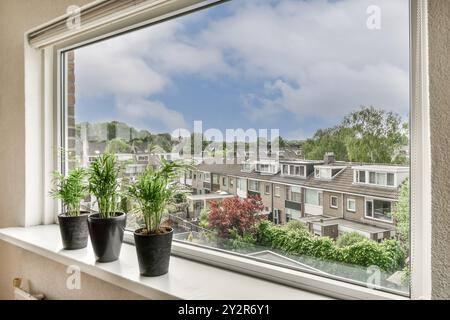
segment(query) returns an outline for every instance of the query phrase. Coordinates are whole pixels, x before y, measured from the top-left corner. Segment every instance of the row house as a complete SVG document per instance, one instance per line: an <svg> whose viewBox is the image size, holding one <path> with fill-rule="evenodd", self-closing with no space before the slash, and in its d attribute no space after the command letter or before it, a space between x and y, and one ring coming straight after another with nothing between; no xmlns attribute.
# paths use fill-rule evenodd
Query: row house
<svg viewBox="0 0 450 320"><path fill-rule="evenodd" d="M336 238L345 232L356 232L375 241L395 237L395 224L392 213L398 200L399 187L409 175L409 167L390 165L359 164L336 161L333 154L327 153L323 160L311 161L312 160L284 159L279 161L265 160L245 162L241 165L233 164L198 164L197 171L189 172L184 178L184 182L192 187L193 195L214 194L238 196L244 198L253 195L259 195L264 205L264 212L274 223L283 224L291 220L303 221L314 235Z"/></svg>

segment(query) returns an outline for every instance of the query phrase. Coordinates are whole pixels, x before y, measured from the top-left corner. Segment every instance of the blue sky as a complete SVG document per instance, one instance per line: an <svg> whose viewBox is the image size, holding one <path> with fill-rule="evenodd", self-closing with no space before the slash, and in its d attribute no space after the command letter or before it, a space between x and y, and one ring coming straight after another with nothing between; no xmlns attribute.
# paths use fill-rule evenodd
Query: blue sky
<svg viewBox="0 0 450 320"><path fill-rule="evenodd" d="M409 94L408 0L345 0L337 1L315 0L308 1L294 0L235 0L213 8L76 50L76 117L78 122L122 121L141 129L147 129L153 132L171 132L178 128L192 129L194 120L202 120L204 128L230 129L255 128L279 129L282 136L291 139L303 139L309 137L318 129L338 124L345 115L363 105L371 105L398 113L407 119ZM381 10L381 30L368 30L366 23L369 15L366 11L370 5L377 5Z"/></svg>

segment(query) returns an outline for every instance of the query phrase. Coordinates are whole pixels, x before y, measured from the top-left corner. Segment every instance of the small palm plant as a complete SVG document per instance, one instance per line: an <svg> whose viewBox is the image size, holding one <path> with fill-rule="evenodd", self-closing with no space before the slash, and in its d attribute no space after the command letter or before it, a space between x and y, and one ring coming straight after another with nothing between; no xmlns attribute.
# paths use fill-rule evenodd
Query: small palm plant
<svg viewBox="0 0 450 320"><path fill-rule="evenodd" d="M146 234L160 234L166 231L160 227L164 213L167 206L175 201L176 195L186 191L175 180L179 173L187 168L186 165L179 162L170 162L163 160L162 165L157 169L149 167L140 175L135 183L128 188L128 193L129 197L137 202L137 210L135 210L142 218L145 224L145 228L140 231Z"/></svg>
<svg viewBox="0 0 450 320"><path fill-rule="evenodd" d="M115 216L118 208L119 172L119 166L115 156L111 154L103 154L91 163L89 171L89 191L96 197L99 211L99 216L102 218L110 218Z"/></svg>
<svg viewBox="0 0 450 320"><path fill-rule="evenodd" d="M53 198L62 200L65 215L75 217L80 216L81 212L80 206L81 200L87 196L88 190L86 178L87 178L86 170L83 168L77 168L70 171L67 177L56 170L53 174L53 180L52 180L54 187L50 192L50 194Z"/></svg>
<svg viewBox="0 0 450 320"><path fill-rule="evenodd" d="M58 215L58 220L64 250L72 250L84 248L87 246L88 238L88 233L87 214L82 214L80 208L82 199L87 196L88 192L87 179L87 173L85 169L81 168L77 168L70 171L67 176L64 175L57 171L53 173L53 179L52 181L54 186L50 193L53 198L62 200L63 212Z"/></svg>

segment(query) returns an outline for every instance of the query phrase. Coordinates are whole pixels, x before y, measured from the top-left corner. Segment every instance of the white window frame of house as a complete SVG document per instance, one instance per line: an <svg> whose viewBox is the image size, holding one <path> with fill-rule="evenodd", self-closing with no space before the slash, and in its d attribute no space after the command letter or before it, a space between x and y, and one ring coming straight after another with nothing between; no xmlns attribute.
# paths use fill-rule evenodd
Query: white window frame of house
<svg viewBox="0 0 450 320"><path fill-rule="evenodd" d="M266 195L270 195L271 191L270 193L270 185L269 183L265 183L264 187L265 189L265 193Z"/></svg>
<svg viewBox="0 0 450 320"><path fill-rule="evenodd" d="M338 197L336 196L330 196L330 208L337 209L338 209ZM333 199L337 200L336 201L336 205L333 205Z"/></svg>
<svg viewBox="0 0 450 320"><path fill-rule="evenodd" d="M31 34L49 27L59 21L70 18L68 14L27 32L24 40L25 76L25 208L22 220L24 227L43 224L54 224L58 210L58 202L48 198L48 191L51 186L51 177L47 173L60 168L60 163L54 151L58 146L65 145L65 136L59 134L65 126L62 120L64 100L62 71L63 61L62 52L99 40L159 22L197 8L204 7L220 2L220 0L154 0L141 3L132 8L100 18L72 30L65 30L30 44L28 39ZM411 112L410 117L411 141L411 297L417 299L429 299L431 295L431 167L428 61L428 0L411 0L411 69ZM387 292L369 289L358 285L274 265L213 249L197 247L177 242L173 242L173 254L231 270L339 298L368 299L394 299L402 297ZM87 8L106 2L99 0L81 8L81 12Z"/></svg>
<svg viewBox="0 0 450 320"><path fill-rule="evenodd" d="M354 179L354 183L357 184L361 184L375 186L391 188L397 188L398 186L398 173L396 172L385 172L373 170L362 170L358 169L360 170L355 170ZM388 174L392 174L394 178L393 180L393 184L391 185L388 184ZM380 182L379 184L379 175L383 175L385 178L385 183L381 184ZM361 173L364 172L364 175L365 181L363 182L360 181ZM372 172L374 175L374 182L371 182L371 176Z"/></svg>
<svg viewBox="0 0 450 320"><path fill-rule="evenodd" d="M260 182L256 180L253 180L249 179L248 182L248 190L254 192L258 192L259 194L260 190L259 190L260 188ZM255 184L256 188L252 188L252 184Z"/></svg>
<svg viewBox="0 0 450 320"><path fill-rule="evenodd" d="M374 200L389 202L391 205L391 215L394 208L394 203L390 200L381 198L367 197L366 196L364 203L364 217L367 219L373 220L386 223L393 224L394 222L393 216L391 216L391 220L386 220L375 218L374 215L375 210L374 207ZM367 204L368 202L372 203L372 216L369 216L367 210Z"/></svg>
<svg viewBox="0 0 450 320"><path fill-rule="evenodd" d="M347 198L347 211L350 212L356 212L356 200L352 198ZM351 201L354 205L354 209L351 209L350 206Z"/></svg>
<svg viewBox="0 0 450 320"><path fill-rule="evenodd" d="M282 197L281 196L281 187L279 186L274 186L274 196L278 198Z"/></svg>

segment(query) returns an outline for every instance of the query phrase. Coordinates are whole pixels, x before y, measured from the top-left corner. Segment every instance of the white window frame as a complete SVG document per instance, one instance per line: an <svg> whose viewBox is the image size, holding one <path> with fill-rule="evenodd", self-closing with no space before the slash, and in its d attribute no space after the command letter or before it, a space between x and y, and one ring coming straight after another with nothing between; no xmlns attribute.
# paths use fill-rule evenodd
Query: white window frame
<svg viewBox="0 0 450 320"><path fill-rule="evenodd" d="M356 203L356 199L351 198L347 198L347 211L350 212L356 212ZM354 207L355 209L351 209L349 205L351 203L349 202L353 202L354 203Z"/></svg>
<svg viewBox="0 0 450 320"><path fill-rule="evenodd" d="M154 23L186 11L187 6L205 7L221 0L157 0L147 2L133 9L103 18L75 30L68 31L31 45L28 40L28 34L46 27L52 22L33 29L25 34L25 173L26 182L24 216L22 220L24 227L55 222L58 211L58 202L49 198L48 194L51 184L51 179L47 173L59 168L59 161L53 151L59 146L64 145L63 137L58 134L64 126L62 119L62 108L64 96L61 90L62 52L98 40ZM411 297L418 299L429 299L431 295L431 160L429 112L428 45L428 0L411 0L411 116L411 239ZM174 254L239 272L246 273L270 280L340 298L373 299L401 299L398 295L366 288L360 286L274 265L207 248L196 247L182 243L174 242L173 247ZM104 2L99 0L89 6ZM70 18L67 14L61 18Z"/></svg>
<svg viewBox="0 0 450 320"><path fill-rule="evenodd" d="M337 196L335 196L331 195L330 198L330 208L337 209L338 209L338 200L339 200ZM333 203L333 199L336 199L336 204L334 207Z"/></svg>
<svg viewBox="0 0 450 320"><path fill-rule="evenodd" d="M394 209L394 202L386 199L376 198L371 197L369 198L365 198L364 207L364 217L367 219L373 220L390 224L394 224L394 220L392 216L391 215L391 220L387 220L379 219L374 217L374 200L382 201L391 203L391 214ZM372 216L368 216L367 211L367 204L368 202L372 203Z"/></svg>
<svg viewBox="0 0 450 320"><path fill-rule="evenodd" d="M260 192L259 188L260 190L260 182L258 180L254 180L250 179L248 181L248 191L257 192L259 193ZM257 189L253 189L251 188L251 184L256 184L254 185L258 188Z"/></svg>
<svg viewBox="0 0 450 320"><path fill-rule="evenodd" d="M270 195L271 194L270 189L271 189L270 186L272 186L268 183L265 183L264 186L264 191L266 195ZM269 189L269 191L266 190Z"/></svg>
<svg viewBox="0 0 450 320"><path fill-rule="evenodd" d="M280 198L281 196L281 187L279 186L274 186L274 197Z"/></svg>

